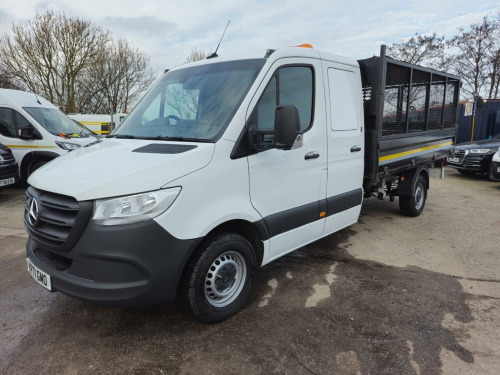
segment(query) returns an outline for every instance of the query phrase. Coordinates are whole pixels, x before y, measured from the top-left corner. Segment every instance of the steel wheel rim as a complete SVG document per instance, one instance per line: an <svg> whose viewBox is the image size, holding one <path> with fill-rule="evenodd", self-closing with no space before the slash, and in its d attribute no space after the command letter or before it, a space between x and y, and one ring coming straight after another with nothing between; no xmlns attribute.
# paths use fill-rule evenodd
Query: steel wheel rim
<svg viewBox="0 0 500 375"><path fill-rule="evenodd" d="M205 295L209 303L215 307L224 307L232 303L239 295L245 283L247 272L247 268L246 263L243 257L240 253L233 251L229 251L219 256L213 261L208 270L205 277Z"/></svg>
<svg viewBox="0 0 500 375"><path fill-rule="evenodd" d="M418 211L419 210L422 208L424 201L424 189L422 183L419 183L416 188L414 199L415 201L415 207Z"/></svg>

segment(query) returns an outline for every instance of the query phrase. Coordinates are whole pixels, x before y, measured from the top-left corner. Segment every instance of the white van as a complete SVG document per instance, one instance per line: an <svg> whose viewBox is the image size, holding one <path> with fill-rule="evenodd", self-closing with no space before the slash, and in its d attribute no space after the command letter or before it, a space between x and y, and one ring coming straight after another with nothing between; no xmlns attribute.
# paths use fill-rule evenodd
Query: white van
<svg viewBox="0 0 500 375"><path fill-rule="evenodd" d="M49 290L100 303L131 305L170 302L178 295L183 297L198 318L210 322L223 320L238 311L247 301L256 269L302 246L357 222L364 196L399 198L401 213L410 216L418 216L424 207L429 185L429 167L446 159L453 142L455 130L451 125L458 106L459 79L439 72L447 89L432 94L443 98L447 91L447 116L434 116L432 127L423 122L416 127L413 118L390 114L407 100L408 78L417 68L430 83L435 72L383 57L359 61L307 48L287 48L231 59L213 58L170 70L152 88L113 133L92 146L78 149L40 169L30 177L24 220L29 236L27 247L28 270L39 283ZM401 95L389 97L388 109L383 110L383 81L375 78L386 69L403 71L401 83L388 73L392 92L402 86ZM90 167L102 160L115 160L109 169L94 170ZM429 95L423 95L422 106L430 107ZM419 83L422 92L431 86ZM368 115L364 117L363 94Z"/></svg>
<svg viewBox="0 0 500 375"><path fill-rule="evenodd" d="M0 89L0 142L11 149L20 169L21 178L26 180L29 175L45 163L76 148L86 145L97 140L90 131L70 119L55 106L43 98L32 93L22 91L6 89Z"/></svg>

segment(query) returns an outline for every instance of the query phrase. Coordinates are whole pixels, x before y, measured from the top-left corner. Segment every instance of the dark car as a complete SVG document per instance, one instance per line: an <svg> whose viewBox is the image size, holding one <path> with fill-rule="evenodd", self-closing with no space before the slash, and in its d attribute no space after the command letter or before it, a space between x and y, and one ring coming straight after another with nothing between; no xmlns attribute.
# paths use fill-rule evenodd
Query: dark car
<svg viewBox="0 0 500 375"><path fill-rule="evenodd" d="M493 173L495 172L492 160L493 155L497 152L500 146L500 133L490 139L478 141L469 142L456 145L450 157L448 157L448 166L456 169L460 172L466 174L480 173L486 175L490 180L495 180Z"/></svg>
<svg viewBox="0 0 500 375"><path fill-rule="evenodd" d="M19 181L19 170L18 165L15 160L10 149L0 143L0 191L6 186L11 185Z"/></svg>

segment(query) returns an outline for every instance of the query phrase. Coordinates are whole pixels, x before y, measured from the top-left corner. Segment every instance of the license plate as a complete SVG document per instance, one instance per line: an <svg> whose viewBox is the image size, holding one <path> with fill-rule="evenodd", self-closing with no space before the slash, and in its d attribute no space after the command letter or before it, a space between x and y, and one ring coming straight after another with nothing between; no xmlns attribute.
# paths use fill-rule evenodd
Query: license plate
<svg viewBox="0 0 500 375"><path fill-rule="evenodd" d="M41 285L50 291L52 291L51 286L51 282L50 275L49 275L42 271L32 264L29 258L27 258L27 269L28 271L35 280Z"/></svg>
<svg viewBox="0 0 500 375"><path fill-rule="evenodd" d="M3 186L14 184L15 180L14 178L10 178L8 179L0 180L0 187Z"/></svg>
<svg viewBox="0 0 500 375"><path fill-rule="evenodd" d="M458 163L459 162L459 158L455 157L449 157L448 160L448 162L454 163Z"/></svg>

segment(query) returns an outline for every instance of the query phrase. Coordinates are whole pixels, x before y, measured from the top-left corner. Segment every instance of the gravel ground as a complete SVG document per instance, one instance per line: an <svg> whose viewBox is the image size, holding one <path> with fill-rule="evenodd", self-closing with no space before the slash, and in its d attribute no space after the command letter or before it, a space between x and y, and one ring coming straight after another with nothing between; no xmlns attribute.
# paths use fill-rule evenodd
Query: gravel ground
<svg viewBox="0 0 500 375"><path fill-rule="evenodd" d="M21 188L5 189L0 196L0 374L208 374L231 373L250 374L498 374L500 366L500 260L498 242L500 223L500 183L490 182L479 176L463 176L448 168L445 180L432 180L426 208L419 218L407 218L399 215L397 202L365 200L359 223L296 251L260 269L249 303L239 314L220 324L210 325L199 323L179 304L134 308L103 307L46 291L35 282L26 271L25 246L27 237L22 224L24 192Z"/></svg>

